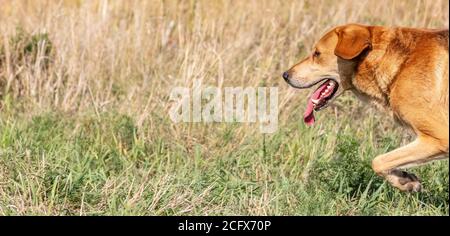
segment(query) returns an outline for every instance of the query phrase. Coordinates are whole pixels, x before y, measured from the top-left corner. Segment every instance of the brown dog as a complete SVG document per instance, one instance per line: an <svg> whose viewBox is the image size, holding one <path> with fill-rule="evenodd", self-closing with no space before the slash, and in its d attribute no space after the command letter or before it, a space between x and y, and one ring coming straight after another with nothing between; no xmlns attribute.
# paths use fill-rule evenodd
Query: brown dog
<svg viewBox="0 0 450 236"><path fill-rule="evenodd" d="M418 137L413 142L390 152L376 157L372 162L372 167L377 174L383 177L394 186L404 191L421 191L421 185L417 177L398 169L426 163L437 159L448 158L449 146L449 76L448 71L449 55L448 51L449 37L449 30L433 30L406 28L392 28L349 24L332 29L321 38L315 46L312 54L295 65L283 74L283 78L293 87L302 89L311 87L319 83L323 82L311 95L304 116L305 124L312 125L315 121L313 112L325 108L328 103L347 90L351 90L360 98L374 102L377 106L387 110L397 121L413 130Z"/></svg>

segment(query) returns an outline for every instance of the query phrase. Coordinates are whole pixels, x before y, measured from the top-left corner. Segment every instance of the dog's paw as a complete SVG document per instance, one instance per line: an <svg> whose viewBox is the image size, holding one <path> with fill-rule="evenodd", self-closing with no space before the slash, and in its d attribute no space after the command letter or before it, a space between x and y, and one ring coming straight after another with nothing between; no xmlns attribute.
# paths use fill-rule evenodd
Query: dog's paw
<svg viewBox="0 0 450 236"><path fill-rule="evenodd" d="M404 171L398 170L391 170L386 176L386 180L392 184L390 185L392 185L403 191L412 192L419 192L422 190L422 186L420 182L420 181L416 175Z"/></svg>

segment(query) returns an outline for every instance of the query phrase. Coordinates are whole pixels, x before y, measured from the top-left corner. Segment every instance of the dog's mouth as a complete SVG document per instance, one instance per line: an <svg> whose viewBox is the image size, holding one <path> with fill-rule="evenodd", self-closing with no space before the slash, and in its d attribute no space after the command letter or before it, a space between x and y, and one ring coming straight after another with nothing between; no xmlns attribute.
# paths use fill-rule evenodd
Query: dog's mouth
<svg viewBox="0 0 450 236"><path fill-rule="evenodd" d="M335 80L330 78L326 78L324 83L321 84L312 94L308 101L306 109L304 115L304 121L307 125L312 126L315 122L314 111L319 111L326 107L329 101L333 98L337 91L339 86Z"/></svg>

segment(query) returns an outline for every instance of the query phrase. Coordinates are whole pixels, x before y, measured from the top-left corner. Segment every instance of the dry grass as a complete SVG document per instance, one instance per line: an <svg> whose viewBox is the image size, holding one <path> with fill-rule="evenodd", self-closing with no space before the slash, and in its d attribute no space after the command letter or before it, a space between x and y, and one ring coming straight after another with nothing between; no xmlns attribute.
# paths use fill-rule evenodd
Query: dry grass
<svg viewBox="0 0 450 236"><path fill-rule="evenodd" d="M308 130L298 122L307 92L290 89L280 78L281 73L309 51L313 44L323 32L337 25L352 22L380 25L437 28L448 27L448 0L412 1L371 0L259 1L171 1L103 0L95 1L65 0L14 1L0 0L0 92L2 108L2 121L0 133L3 137L1 156L13 158L17 163L0 167L0 194L4 205L0 207L0 213L10 214L87 214L352 214L354 205L343 207L344 203L334 203L330 211L315 211L291 206L308 204L301 200L304 179L308 179L315 162L333 157L339 140L335 134L316 139L317 134L332 134L340 132L361 138L361 155L370 158L388 148L377 141L389 138L397 141L401 136L390 120L380 119L376 111L364 108L349 95L342 96L332 108L319 114L320 125ZM194 79L199 79L207 86L278 86L280 94L279 132L267 138L260 134L256 124L172 124L168 118L169 92L175 86L190 86ZM79 168L53 175L70 182L67 173L82 173L87 168L90 176L103 175L103 182L82 182L81 187L98 191L97 200L85 206L85 192L68 204L66 192L53 185L47 190L40 178L64 163L56 157L65 154L63 159ZM102 164L96 170L71 161L75 158L98 161L106 151L101 148L92 150L89 155L72 153L72 140L85 132L102 132L106 134L92 134L93 146L105 144L119 153L118 161L125 170L133 169L134 173L102 173ZM43 114L60 114L65 121L55 121L61 130L61 140L47 140L53 149L40 149L42 144L24 134L34 137L43 130L39 128L29 130ZM389 202L386 211L360 212L355 214L413 214L423 208L422 198L405 197L404 204ZM122 121L111 117L116 115L130 117L132 148L116 137L115 125L122 127ZM239 196L224 199L223 195L234 195L224 184L239 185L250 179L257 182L257 191L248 185ZM232 174L227 181L218 183L215 175L206 181L200 174L213 168ZM448 203L438 206L433 202L422 214L448 214ZM36 171L38 177L12 172L18 165L25 171ZM289 187L272 186L277 181L289 181ZM151 147L133 156L139 145ZM26 143L35 143L36 147L28 147L16 137L24 138ZM126 193L119 193L128 181L132 181ZM24 50L33 40L37 38L31 51ZM261 155L261 145L266 149L266 142L272 146ZM449 166L447 162L430 171ZM44 158L55 154L49 163ZM205 181L200 187L196 181ZM310 206L319 204L310 200ZM229 202L239 202L231 207Z"/></svg>

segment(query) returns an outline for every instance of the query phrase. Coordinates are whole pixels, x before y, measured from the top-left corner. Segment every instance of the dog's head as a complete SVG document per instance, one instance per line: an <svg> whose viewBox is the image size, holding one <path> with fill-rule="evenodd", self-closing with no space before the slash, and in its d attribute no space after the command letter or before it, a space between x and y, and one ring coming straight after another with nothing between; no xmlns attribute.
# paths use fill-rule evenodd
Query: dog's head
<svg viewBox="0 0 450 236"><path fill-rule="evenodd" d="M311 54L302 60L287 71L283 73L283 77L288 84L299 89L309 88L320 83L320 85L310 96L304 116L305 124L312 125L315 120L313 112L324 108L334 99L344 92L352 87L352 79L354 75L356 66L364 53L371 49L371 34L368 27L361 25L351 24L335 28L324 35L315 45Z"/></svg>

